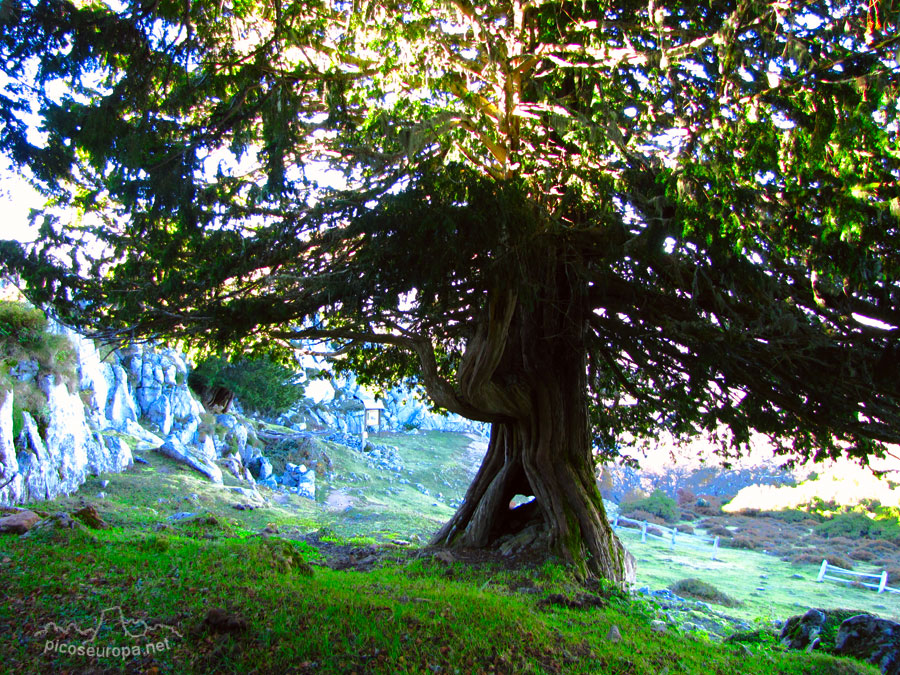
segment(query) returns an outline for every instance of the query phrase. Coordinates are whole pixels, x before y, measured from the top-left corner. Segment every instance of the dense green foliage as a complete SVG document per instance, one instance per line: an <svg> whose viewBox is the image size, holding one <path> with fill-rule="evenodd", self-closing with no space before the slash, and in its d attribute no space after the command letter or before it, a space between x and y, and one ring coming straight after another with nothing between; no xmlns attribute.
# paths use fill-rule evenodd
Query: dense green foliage
<svg viewBox="0 0 900 675"><path fill-rule="evenodd" d="M27 349L39 345L43 338L47 325L47 320L44 312L37 308L31 307L23 303L8 301L0 301L0 335L5 351L10 351L13 343Z"/></svg>
<svg viewBox="0 0 900 675"><path fill-rule="evenodd" d="M655 515L660 518L669 523L674 523L679 520L680 514L678 507L675 501L660 490L655 490L651 495L645 498L632 501L624 502L620 505L620 513L627 514L637 511L641 511Z"/></svg>
<svg viewBox="0 0 900 675"><path fill-rule="evenodd" d="M737 3L515 3L394 2L333 5L198 2L110 6L43 0L9 6L0 19L3 84L0 147L49 198L39 242L30 253L7 242L1 260L26 278L33 297L54 302L66 319L89 326L101 313L110 330L251 343L308 335L337 340L357 355L354 364L383 382L412 374L414 352L440 404L484 420L506 411L466 394L456 376L469 343L472 358L504 288L514 289L520 310L546 303L584 302L597 445L610 450L622 429L635 433L723 431L722 442L744 443L754 427L802 455L880 453L879 441L897 441L898 211L896 12L890 2ZM486 379L503 388L516 375L490 358ZM37 142L22 117L33 110L43 121L46 136ZM564 279L572 297L543 293L548 278ZM73 269L60 254L85 243ZM852 315L881 319L892 328L863 326ZM389 346L384 360L368 359L377 344ZM321 174L328 164L346 178Z"/></svg>
<svg viewBox="0 0 900 675"><path fill-rule="evenodd" d="M192 370L188 377L188 384L197 391L219 388L227 390L236 396L245 410L265 415L276 415L286 411L303 398L305 388L297 381L298 373L265 357L238 360L234 362L230 362L220 357L210 357L205 359Z"/></svg>
<svg viewBox="0 0 900 675"><path fill-rule="evenodd" d="M827 520L816 527L816 532L827 537L837 537L883 539L891 540L900 543L900 516L896 507L887 507L876 504L856 509L846 508L830 514Z"/></svg>

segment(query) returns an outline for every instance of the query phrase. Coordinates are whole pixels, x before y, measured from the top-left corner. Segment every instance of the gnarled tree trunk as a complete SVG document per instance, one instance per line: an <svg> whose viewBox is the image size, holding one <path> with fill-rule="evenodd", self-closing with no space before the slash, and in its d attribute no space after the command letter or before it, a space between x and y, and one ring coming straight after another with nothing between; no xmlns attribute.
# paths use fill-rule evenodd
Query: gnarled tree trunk
<svg viewBox="0 0 900 675"><path fill-rule="evenodd" d="M633 579L633 561L610 528L595 478L588 413L584 310L579 300L561 296L556 287L542 302L516 303L515 311L504 312L495 308L490 320L507 324L505 332L496 327L481 331L483 341L474 340L466 350L471 362L491 364L490 388L481 387L481 396L466 387L467 374L460 368L460 384L466 399L482 409L490 409L492 396L500 401L494 409L507 411L503 421L494 421L486 457L459 510L432 539L434 545L487 548L504 536L537 524L550 548L575 567L583 578L599 577L618 582ZM505 336L500 359L491 359L491 334ZM533 502L510 509L510 502L517 495L534 496ZM483 349L483 353L472 356L469 349Z"/></svg>

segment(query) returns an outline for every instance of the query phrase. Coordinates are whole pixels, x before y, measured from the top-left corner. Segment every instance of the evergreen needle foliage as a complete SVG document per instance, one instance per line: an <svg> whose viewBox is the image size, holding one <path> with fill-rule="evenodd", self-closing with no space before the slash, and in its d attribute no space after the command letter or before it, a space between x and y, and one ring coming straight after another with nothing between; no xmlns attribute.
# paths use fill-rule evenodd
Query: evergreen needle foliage
<svg viewBox="0 0 900 675"><path fill-rule="evenodd" d="M236 396L246 411L267 415L276 415L286 411L303 398L304 386L297 382L297 373L264 356L254 358L240 359L232 363L220 357L210 357L202 361L189 375L188 384L199 393L218 388L224 389Z"/></svg>
<svg viewBox="0 0 900 675"><path fill-rule="evenodd" d="M492 443L467 500L434 541L450 545L487 546L535 519L554 548L585 575L622 578L627 562L605 519L594 479L594 457L610 457L624 440L714 433L724 454L741 453L755 430L769 436L786 458L871 457L900 440L900 298L897 13L887 1L742 2L458 2L449 0L330 3L240 1L84 3L39 0L3 3L0 15L0 148L48 198L36 244L1 243L1 264L25 279L31 297L77 325L104 325L107 337L167 335L254 350L290 347L297 338L318 339L381 384L418 374L436 405L493 425ZM512 519L506 506L515 494L540 496ZM33 114L42 121L40 138L22 120Z"/></svg>

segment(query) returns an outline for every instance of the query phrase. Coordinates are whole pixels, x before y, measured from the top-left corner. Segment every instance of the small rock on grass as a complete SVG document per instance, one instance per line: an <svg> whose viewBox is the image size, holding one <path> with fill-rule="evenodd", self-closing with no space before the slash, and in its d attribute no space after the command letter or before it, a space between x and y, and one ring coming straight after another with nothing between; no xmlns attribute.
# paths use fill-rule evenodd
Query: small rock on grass
<svg viewBox="0 0 900 675"><path fill-rule="evenodd" d="M666 623L660 620L653 620L650 625L651 631L658 633L666 633L668 629Z"/></svg>
<svg viewBox="0 0 900 675"><path fill-rule="evenodd" d="M94 529L109 529L110 525L102 519L96 509L93 505L87 505L82 508L72 513L72 515L77 518L88 527Z"/></svg>
<svg viewBox="0 0 900 675"><path fill-rule="evenodd" d="M17 512L11 515L0 518L0 532L5 533L23 534L28 531L41 520L40 516L32 511L25 510Z"/></svg>
<svg viewBox="0 0 900 675"><path fill-rule="evenodd" d="M449 564L455 562L456 558L450 551L446 550L441 550L434 553L434 558L435 558Z"/></svg>
<svg viewBox="0 0 900 675"><path fill-rule="evenodd" d="M608 641L614 643L618 643L622 641L622 635L618 626L614 624L611 627L605 638Z"/></svg>

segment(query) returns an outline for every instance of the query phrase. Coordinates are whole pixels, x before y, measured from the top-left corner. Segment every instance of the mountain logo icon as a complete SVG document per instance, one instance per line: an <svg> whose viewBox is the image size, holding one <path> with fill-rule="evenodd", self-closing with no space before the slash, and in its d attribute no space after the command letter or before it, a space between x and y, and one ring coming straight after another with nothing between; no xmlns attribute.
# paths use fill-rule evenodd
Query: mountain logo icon
<svg viewBox="0 0 900 675"><path fill-rule="evenodd" d="M103 609L96 625L90 628L84 629L74 622L61 626L52 621L47 623L36 633L34 637L49 639L56 639L76 637L81 639L82 644L88 644L95 643L102 630L107 631L117 632L133 640L156 640L162 637L183 637L179 631L173 627L162 623L149 624L143 620L128 619L124 615L120 606Z"/></svg>

